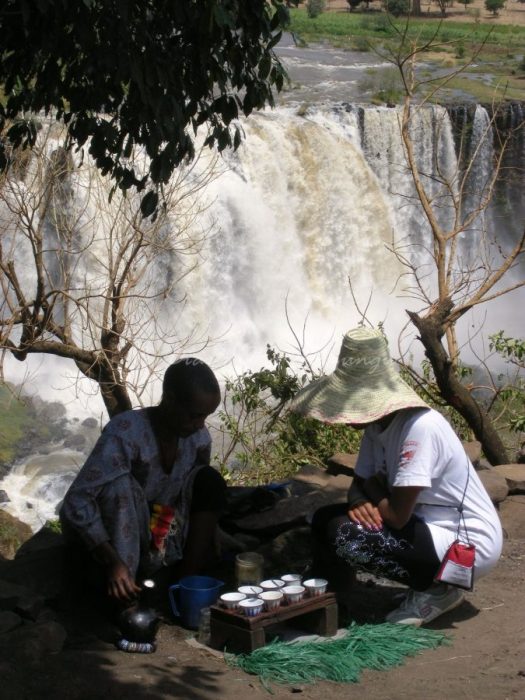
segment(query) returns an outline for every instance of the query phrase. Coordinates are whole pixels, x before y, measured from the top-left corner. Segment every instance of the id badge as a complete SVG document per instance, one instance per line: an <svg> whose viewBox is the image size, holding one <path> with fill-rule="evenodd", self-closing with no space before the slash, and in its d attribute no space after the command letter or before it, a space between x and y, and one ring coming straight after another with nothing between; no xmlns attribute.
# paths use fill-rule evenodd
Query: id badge
<svg viewBox="0 0 525 700"><path fill-rule="evenodd" d="M472 590L474 581L475 546L471 544L465 544L456 540L448 549L442 561L438 572L434 580L467 590Z"/></svg>

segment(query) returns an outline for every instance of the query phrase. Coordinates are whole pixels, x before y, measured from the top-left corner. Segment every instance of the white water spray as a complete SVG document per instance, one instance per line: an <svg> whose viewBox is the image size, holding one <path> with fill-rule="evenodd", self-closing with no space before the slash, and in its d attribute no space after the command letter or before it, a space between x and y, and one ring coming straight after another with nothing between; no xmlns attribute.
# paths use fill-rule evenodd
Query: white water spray
<svg viewBox="0 0 525 700"><path fill-rule="evenodd" d="M425 243L428 224L415 204L413 183L408 173L399 131L400 110L374 107L357 108L329 104L301 109L285 107L252 115L243 125L247 137L238 151L224 156L225 172L209 184L203 195L209 206L193 223L195 240L214 223L216 229L195 250L195 266L157 310L158 320L181 336L212 339L199 355L225 376L234 370L257 369L264 364L266 343L289 351L294 343L286 315L298 333L308 318L305 352L317 351L332 339L337 350L341 335L360 321L348 282L349 278L360 309L368 306L367 317L373 323L384 322L388 335L394 339L406 321L405 308L418 308L418 302L405 298L401 264L387 248L393 242L410 244L410 252L420 269L431 268ZM10 510L26 518L28 500L40 518L48 503L53 513L75 468L72 462L42 469L29 460L18 466L1 485L11 496ZM435 200L442 196L432 177L437 161L453 182L458 168L451 125L445 108L429 106L419 111L413 125L417 159ZM33 368L43 397L59 397L66 405L74 402L78 414L99 417L104 410L96 394L82 401L72 392L76 372L69 362L54 360L52 372L47 358L40 371L34 368L43 360L31 358L29 365L11 362L7 370ZM481 151L472 176L487 179L492 163ZM152 381L146 403L159 400L160 387ZM104 218L98 219L89 202L90 216L98 220L98 236L104 238ZM72 180L72 195L80 209L83 189L76 191ZM160 259L156 273L166 275L167 259ZM444 223L451 214L446 202L439 211ZM501 326L501 311L484 333ZM475 122L482 128L486 115L480 107ZM335 353L325 368L330 371L335 361ZM66 365L69 378L60 383ZM190 270L193 264L188 258L185 263ZM88 265L81 274L89 275Z"/></svg>

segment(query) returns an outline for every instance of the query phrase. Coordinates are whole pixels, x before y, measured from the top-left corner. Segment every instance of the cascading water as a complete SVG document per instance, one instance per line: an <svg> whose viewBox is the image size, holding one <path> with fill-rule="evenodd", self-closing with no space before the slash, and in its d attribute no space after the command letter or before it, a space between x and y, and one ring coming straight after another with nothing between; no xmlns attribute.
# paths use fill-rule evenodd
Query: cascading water
<svg viewBox="0 0 525 700"><path fill-rule="evenodd" d="M388 249L394 239L397 245L410 244L409 254L418 269L430 268L425 233L429 226L416 202L414 186L408 173L399 130L400 108L358 107L342 104L323 104L301 108L285 106L251 116L243 125L247 137L237 152L225 154L223 172L201 192L208 206L194 224L193 238L200 241L193 256L160 258L152 276L176 274L170 265L189 270L159 307L158 318L175 328L180 337L213 338L200 355L226 375L233 370L256 369L263 363L266 343L289 350L292 340L285 313L298 331L307 317L306 351L320 350L333 337L336 347L341 334L360 320L351 293L363 309L372 294L366 317L372 322L386 321L387 332L394 337L406 320L403 309L419 305L404 296L403 266ZM32 504L33 527L50 515L84 456L71 451L58 467L62 454L49 455L35 467L34 459L18 465L0 486L13 498L6 507L23 519L30 520L24 508ZM462 165L456 154L454 124L445 108L431 105L417 111L412 128L417 158L432 196L440 205L438 214L444 226L453 214L434 175L438 166L454 186ZM492 166L491 151L478 150L470 180L475 184L486 180ZM478 106L473 120L471 149L487 124L487 112ZM68 195L82 210L86 208L79 182L71 179ZM103 409L91 399L90 410L98 417ZM54 378L58 396L67 389ZM159 399L159 386L153 387L151 400ZM98 217L98 237L106 222ZM202 231L212 228L212 233L202 240ZM496 331L501 324L499 316L491 328ZM96 216L93 201L87 207ZM81 275L89 274L88 264Z"/></svg>

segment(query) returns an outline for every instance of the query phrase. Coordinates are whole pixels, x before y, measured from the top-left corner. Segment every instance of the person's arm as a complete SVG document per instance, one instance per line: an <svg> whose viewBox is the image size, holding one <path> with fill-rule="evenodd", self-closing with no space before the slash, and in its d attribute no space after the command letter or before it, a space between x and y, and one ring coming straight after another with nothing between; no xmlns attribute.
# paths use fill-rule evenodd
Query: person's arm
<svg viewBox="0 0 525 700"><path fill-rule="evenodd" d="M365 480L362 476L355 475L348 493L348 516L352 522L370 529L376 530L381 528L383 524L383 520L380 511L371 501L364 489Z"/></svg>
<svg viewBox="0 0 525 700"><path fill-rule="evenodd" d="M414 510L419 493L423 490L423 487L417 486L411 486L393 487L390 492L380 477L374 476L366 480L363 485L363 489L370 499L371 503L376 507L384 523L394 529L400 529L406 525Z"/></svg>
<svg viewBox="0 0 525 700"><path fill-rule="evenodd" d="M65 496L61 509L60 516L78 535L82 539L94 560L104 568L107 576L108 594L119 600L128 600L136 596L140 589L135 583L132 573L120 557L112 544L104 523L104 517L100 505L100 498L103 491L119 478L129 479L129 463L123 445L117 436L104 432L100 438Z"/></svg>
<svg viewBox="0 0 525 700"><path fill-rule="evenodd" d="M108 586L107 591L109 596L122 601L131 600L139 594L141 589L136 583L127 566L122 561L114 548L108 540L96 546L91 552L94 559L104 567L107 573L107 582Z"/></svg>

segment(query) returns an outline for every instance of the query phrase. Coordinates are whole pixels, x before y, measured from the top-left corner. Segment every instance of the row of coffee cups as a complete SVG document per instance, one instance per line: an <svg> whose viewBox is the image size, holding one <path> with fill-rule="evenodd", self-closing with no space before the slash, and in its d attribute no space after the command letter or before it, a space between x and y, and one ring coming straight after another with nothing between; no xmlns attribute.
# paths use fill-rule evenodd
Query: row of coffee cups
<svg viewBox="0 0 525 700"><path fill-rule="evenodd" d="M220 601L223 606L233 611L241 611L248 616L255 616L263 612L276 610L283 603L292 604L300 602L304 596L315 597L322 595L326 592L328 581L320 578L307 579L302 583L302 577L297 574L286 574L277 579L269 579L262 581L257 585L248 585L240 586L237 591L225 593L220 596Z"/></svg>

